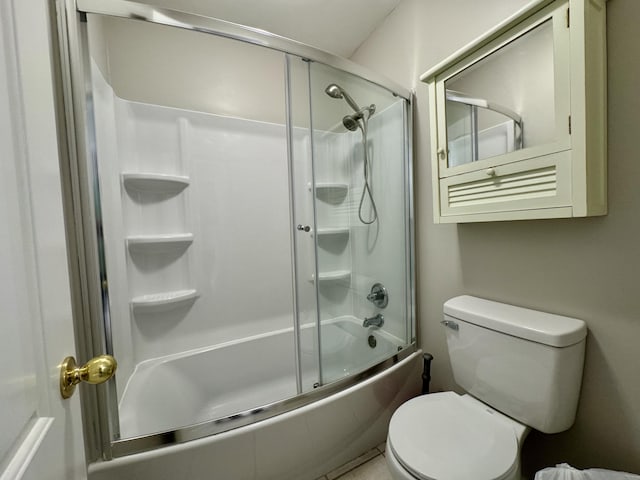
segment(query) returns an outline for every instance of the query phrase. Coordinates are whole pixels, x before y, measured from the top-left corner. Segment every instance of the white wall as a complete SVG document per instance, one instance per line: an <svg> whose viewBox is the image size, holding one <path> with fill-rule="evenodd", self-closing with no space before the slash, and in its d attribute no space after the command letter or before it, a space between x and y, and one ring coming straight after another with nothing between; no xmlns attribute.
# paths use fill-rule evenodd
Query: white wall
<svg viewBox="0 0 640 480"><path fill-rule="evenodd" d="M524 5L524 0L486 0L480 5L472 0L437 1L405 0L352 58L417 91L415 138L417 244L419 285L418 298L421 347L434 354L433 385L436 389L454 388L441 327L442 304L447 298L465 293L584 319L589 328L583 387L576 423L570 431L552 437L532 432L523 449L525 472L530 473L541 467L565 460L579 467L594 466L640 472L640 377L637 372L637 341L640 336L640 303L636 290L640 259L638 252L640 193L636 183L640 173L637 121L640 103L636 85L640 84L640 50L629 47L640 42L636 19L640 18L640 3L634 0L608 1L608 36L609 126L609 216L580 219L529 221L455 225L433 225L427 91L417 76Z"/></svg>
<svg viewBox="0 0 640 480"><path fill-rule="evenodd" d="M89 15L89 27L92 55L118 96L127 100L284 124L285 117L284 54L271 50L216 36L128 19Z"/></svg>

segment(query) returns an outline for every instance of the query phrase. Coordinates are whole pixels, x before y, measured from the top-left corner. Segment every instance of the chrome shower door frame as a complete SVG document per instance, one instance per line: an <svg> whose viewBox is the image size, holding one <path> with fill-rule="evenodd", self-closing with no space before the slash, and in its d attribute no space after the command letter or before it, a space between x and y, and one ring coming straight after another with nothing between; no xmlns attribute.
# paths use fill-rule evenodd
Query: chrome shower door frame
<svg viewBox="0 0 640 480"><path fill-rule="evenodd" d="M88 45L87 13L136 20L230 38L296 56L310 62L323 63L355 75L386 89L394 95L405 99L406 143L407 164L406 181L407 234L406 239L409 318L407 322L407 346L392 357L360 373L288 399L231 416L165 432L129 439L119 439L117 396L114 381L93 389L83 389L82 396L86 451L88 461L118 457L204 437L246 425L290 411L336 393L364 380L394 365L416 351L415 336L415 309L413 185L411 132L413 95L410 91L352 62L323 51L264 31L210 18L123 0L56 0L56 18L51 21L58 27L54 35L56 53L58 120L65 209L77 345L80 362L100 353L113 353L108 302L109 295L102 242L95 128Z"/></svg>

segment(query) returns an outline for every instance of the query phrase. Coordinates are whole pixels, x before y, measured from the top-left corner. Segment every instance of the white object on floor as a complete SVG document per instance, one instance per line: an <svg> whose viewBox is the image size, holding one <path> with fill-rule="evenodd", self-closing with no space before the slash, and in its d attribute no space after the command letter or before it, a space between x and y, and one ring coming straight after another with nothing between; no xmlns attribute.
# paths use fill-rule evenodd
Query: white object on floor
<svg viewBox="0 0 640 480"><path fill-rule="evenodd" d="M578 470L567 464L563 463L558 465L541 470L536 473L534 480L640 480L640 475L628 473L601 469Z"/></svg>

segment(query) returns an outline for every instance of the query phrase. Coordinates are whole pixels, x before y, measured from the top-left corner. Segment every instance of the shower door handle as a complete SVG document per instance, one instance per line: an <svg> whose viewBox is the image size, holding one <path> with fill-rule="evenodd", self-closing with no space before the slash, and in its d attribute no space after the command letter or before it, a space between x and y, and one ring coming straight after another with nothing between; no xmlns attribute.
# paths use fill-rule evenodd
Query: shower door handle
<svg viewBox="0 0 640 480"><path fill-rule="evenodd" d="M299 231L310 232L311 228L309 225L306 225L304 226L300 224L297 225L297 230Z"/></svg>

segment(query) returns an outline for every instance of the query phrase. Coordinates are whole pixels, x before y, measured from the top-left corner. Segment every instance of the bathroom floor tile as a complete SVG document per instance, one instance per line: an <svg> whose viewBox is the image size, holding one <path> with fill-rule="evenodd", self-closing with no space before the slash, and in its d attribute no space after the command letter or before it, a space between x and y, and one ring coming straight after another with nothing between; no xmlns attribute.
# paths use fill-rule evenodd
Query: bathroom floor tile
<svg viewBox="0 0 640 480"><path fill-rule="evenodd" d="M372 449L364 454L334 470L325 475L330 480L336 480L339 478L343 478L344 474L351 471L355 469L361 465L369 461L375 457L380 455L380 452L376 449Z"/></svg>
<svg viewBox="0 0 640 480"><path fill-rule="evenodd" d="M367 462L339 477L339 480L393 480L387 468L385 457L382 455L378 455Z"/></svg>

